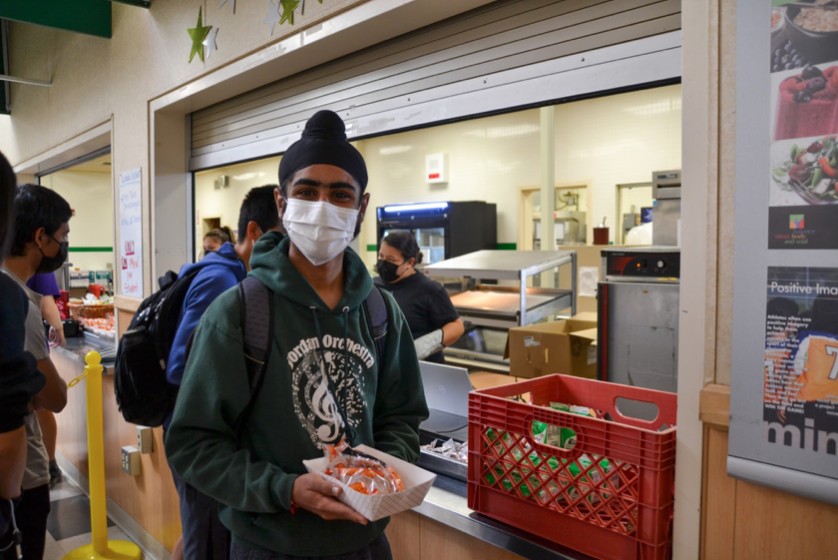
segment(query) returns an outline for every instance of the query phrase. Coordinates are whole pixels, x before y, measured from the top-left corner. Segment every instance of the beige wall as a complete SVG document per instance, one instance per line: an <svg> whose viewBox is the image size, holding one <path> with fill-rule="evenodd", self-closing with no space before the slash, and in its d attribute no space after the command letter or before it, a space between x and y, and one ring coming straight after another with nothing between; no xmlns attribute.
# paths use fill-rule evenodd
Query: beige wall
<svg viewBox="0 0 838 560"><path fill-rule="evenodd" d="M248 191L253 188L278 182L278 168L281 156L257 161L195 173L195 244L197 257L201 254L203 236L206 232L203 227L203 221L208 218L220 218L221 225L229 226L238 238L238 217L241 204ZM228 186L216 188L216 181L222 176L228 176Z"/></svg>
<svg viewBox="0 0 838 560"><path fill-rule="evenodd" d="M101 270L112 269L114 260L113 252L80 252L73 249L89 247L113 247L114 240L112 183L109 166L106 173L84 172L66 170L41 177L41 185L53 189L69 203L74 212L71 222L70 245L71 251L69 259L77 270Z"/></svg>

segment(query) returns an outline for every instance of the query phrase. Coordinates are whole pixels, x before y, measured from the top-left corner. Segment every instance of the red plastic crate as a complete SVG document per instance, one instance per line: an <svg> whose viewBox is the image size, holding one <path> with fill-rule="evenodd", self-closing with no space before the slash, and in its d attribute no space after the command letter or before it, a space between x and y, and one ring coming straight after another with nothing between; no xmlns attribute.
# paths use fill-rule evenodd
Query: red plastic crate
<svg viewBox="0 0 838 560"><path fill-rule="evenodd" d="M675 463L677 398L675 394L561 375L551 375L509 385L472 392L469 397L469 452L468 505L473 510L549 540L602 560L665 560L671 557L671 536ZM573 429L578 441L573 449L566 450L536 442L532 435L532 421ZM650 422L623 416L617 411L617 397L654 403L659 409L658 417ZM546 408L551 401L584 406L608 413L614 421L587 417ZM511 398L525 393L531 393L532 405Z"/></svg>

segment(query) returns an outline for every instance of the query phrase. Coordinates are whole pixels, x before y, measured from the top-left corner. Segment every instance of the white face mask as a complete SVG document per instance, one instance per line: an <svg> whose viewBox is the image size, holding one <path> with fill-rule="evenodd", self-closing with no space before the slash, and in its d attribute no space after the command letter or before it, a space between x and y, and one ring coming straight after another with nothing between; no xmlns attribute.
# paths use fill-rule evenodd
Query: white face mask
<svg viewBox="0 0 838 560"><path fill-rule="evenodd" d="M283 225L291 241L313 265L319 266L333 259L345 250L354 237L359 210L339 207L324 201L315 202L296 199L286 199L283 219Z"/></svg>

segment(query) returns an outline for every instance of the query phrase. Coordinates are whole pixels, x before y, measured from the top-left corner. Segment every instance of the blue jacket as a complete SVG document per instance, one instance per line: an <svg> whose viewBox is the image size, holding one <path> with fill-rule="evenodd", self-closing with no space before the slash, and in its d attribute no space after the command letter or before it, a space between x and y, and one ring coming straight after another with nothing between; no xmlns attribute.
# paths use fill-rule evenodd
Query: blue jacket
<svg viewBox="0 0 838 560"><path fill-rule="evenodd" d="M217 252L211 253L199 262L185 265L181 268L180 277L197 268L201 269L193 279L185 297L178 324L177 332L171 349L167 366L167 379L171 384L180 386L186 363L186 352L188 343L193 331L197 326L205 312L215 299L229 289L234 287L247 276L247 272L244 263L239 259L231 243L225 243Z"/></svg>

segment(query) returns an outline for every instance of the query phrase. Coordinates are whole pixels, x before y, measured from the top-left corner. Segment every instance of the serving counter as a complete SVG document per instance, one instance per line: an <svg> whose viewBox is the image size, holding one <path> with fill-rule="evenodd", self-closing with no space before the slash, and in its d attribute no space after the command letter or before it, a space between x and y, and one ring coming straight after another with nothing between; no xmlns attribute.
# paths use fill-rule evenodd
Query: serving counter
<svg viewBox="0 0 838 560"><path fill-rule="evenodd" d="M116 350L116 346L115 342L103 339L93 334L88 333L84 333L83 336L67 338L65 347L57 347L51 350L55 354L60 355L71 363L76 363L83 369L85 366L85 356L91 351L99 352L102 358L102 364L105 368L104 374L112 374L115 361Z"/></svg>
<svg viewBox="0 0 838 560"><path fill-rule="evenodd" d="M592 558L486 517L469 509L467 505L467 484L439 474L424 503L410 511L393 517L387 531L395 559L408 560L424 558L439 560L454 558L481 560L512 560L518 558L533 560L593 560ZM426 552L425 547L430 548L434 553Z"/></svg>

